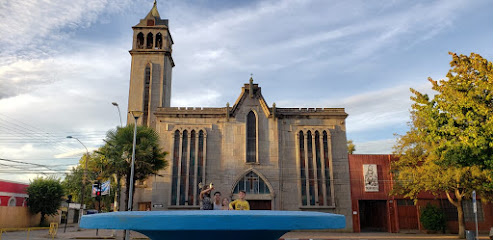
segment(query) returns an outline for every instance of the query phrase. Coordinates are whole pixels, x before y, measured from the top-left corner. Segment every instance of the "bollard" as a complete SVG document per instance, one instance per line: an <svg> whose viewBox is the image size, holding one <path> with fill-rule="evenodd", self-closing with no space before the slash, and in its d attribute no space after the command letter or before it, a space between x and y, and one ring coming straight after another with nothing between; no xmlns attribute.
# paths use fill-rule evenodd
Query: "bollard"
<svg viewBox="0 0 493 240"><path fill-rule="evenodd" d="M53 240L55 236L56 236L58 228L58 223L54 222L51 222L50 225L49 234L52 238Z"/></svg>

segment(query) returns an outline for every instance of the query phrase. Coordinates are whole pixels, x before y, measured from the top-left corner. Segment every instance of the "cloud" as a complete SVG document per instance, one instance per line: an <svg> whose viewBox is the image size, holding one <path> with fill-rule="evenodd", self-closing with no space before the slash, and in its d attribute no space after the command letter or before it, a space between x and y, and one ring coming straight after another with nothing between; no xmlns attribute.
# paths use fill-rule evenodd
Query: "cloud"
<svg viewBox="0 0 493 240"><path fill-rule="evenodd" d="M393 147L396 143L396 139L383 139L379 140L363 142L354 142L356 149L355 154L388 154L392 153L393 149Z"/></svg>
<svg viewBox="0 0 493 240"><path fill-rule="evenodd" d="M0 23L0 29L2 36L0 43L3 47L4 51L16 51L22 49L33 49L47 45L54 46L49 42L67 39L71 31L82 28L86 28L90 26L98 20L102 12L113 13L122 10L129 1L113 0L80 0L76 1L70 0L47 0L43 1L31 0L23 1L2 1L0 4L0 17L2 20Z"/></svg>
<svg viewBox="0 0 493 240"><path fill-rule="evenodd" d="M240 92L241 87L253 72L255 81L260 82L267 100L274 100L279 107L345 107L349 115L347 123L348 134L352 134L359 150L376 151L392 133L388 126L402 126L408 121L409 87L415 85L416 79L425 79L422 75L409 77L409 72L423 71L415 62L425 61L423 56L405 59L416 52L426 52L423 43L443 41L439 35L455 27L458 19L463 20L464 12L475 7L475 3L456 1L414 2L314 1L287 0L254 2L220 8L194 2L180 1L157 2L161 16L170 19L170 29L174 42L173 56L176 66L173 70L172 106L221 107L227 102L233 103ZM114 0L42 1L0 1L0 29L2 33L0 55L0 112L24 121L54 135L55 147L32 144L32 148L19 144L13 147L0 148L0 156L26 158L51 158L82 149L78 142L68 142L65 136L79 133L83 142L91 149L100 146L105 131L119 124L118 112L110 102L118 102L125 118L131 61L128 51L131 46L132 26L149 11L152 3ZM382 132L380 136L367 136L370 132ZM50 152L39 154L42 148L51 148ZM14 148L25 149L24 155ZM434 61L428 59L427 64L435 65ZM391 67L399 68L390 72Z"/></svg>
<svg viewBox="0 0 493 240"><path fill-rule="evenodd" d="M24 93L29 92L33 89L42 85L47 85L57 81L57 72L61 70L61 65L57 63L52 59L40 59L38 60L22 60L14 61L7 65L0 66L0 84L0 99L15 96Z"/></svg>

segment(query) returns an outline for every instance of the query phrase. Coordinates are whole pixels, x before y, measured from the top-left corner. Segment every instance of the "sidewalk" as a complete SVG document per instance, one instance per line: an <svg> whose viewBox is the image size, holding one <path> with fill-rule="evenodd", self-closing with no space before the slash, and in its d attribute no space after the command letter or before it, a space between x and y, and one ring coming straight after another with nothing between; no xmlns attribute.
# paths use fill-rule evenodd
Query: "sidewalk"
<svg viewBox="0 0 493 240"><path fill-rule="evenodd" d="M457 234L424 234L390 233L378 232L356 233L344 233L322 232L289 232L283 236L284 240L289 240L293 239L300 240L304 239L323 240L386 240L393 239L416 240L431 239L435 240L446 239L458 239ZM490 238L486 234L480 235L479 239L485 240Z"/></svg>
<svg viewBox="0 0 493 240"><path fill-rule="evenodd" d="M392 233L343 233L323 232L319 231L317 232L291 232L284 235L281 239L288 240L306 240L310 239L317 240L386 240L393 239L416 240L420 240L429 239L433 240L448 239L458 239L456 234L420 234ZM68 226L64 234L64 226L62 225L59 229L55 239L59 240L82 239L90 240L103 239L115 239L119 240L123 239L123 230L116 230L116 237L112 236L113 231L111 230L102 229L98 231L98 235L96 235L96 230L90 229L83 229L80 231L76 231L76 226ZM27 239L27 231L18 231L16 232L11 232L3 233L0 240L20 240ZM48 230L37 230L29 232L29 240L48 240L52 238L48 234ZM136 232L132 232L131 237L136 240L148 239L146 236ZM485 234L479 237L479 239L485 240L490 238Z"/></svg>

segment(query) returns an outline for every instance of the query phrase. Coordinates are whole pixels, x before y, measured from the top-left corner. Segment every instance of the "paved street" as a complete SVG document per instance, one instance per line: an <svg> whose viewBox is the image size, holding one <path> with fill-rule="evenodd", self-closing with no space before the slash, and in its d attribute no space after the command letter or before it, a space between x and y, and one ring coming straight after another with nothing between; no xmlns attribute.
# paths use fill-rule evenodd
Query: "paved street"
<svg viewBox="0 0 493 240"><path fill-rule="evenodd" d="M431 239L435 240L444 239L457 239L457 235L447 234L409 234L401 233L397 234L383 233L344 233L320 232L292 232L283 236L283 240L302 240L306 239L329 240L381 240L395 239L416 240ZM96 235L96 230L90 230L84 229L80 231L76 231L75 227L69 226L64 234L63 224L59 229L56 239L60 240L77 239L84 239L88 240L95 239L122 239L123 231L116 231L116 238L112 236L112 230L99 230L98 235ZM17 240L28 239L27 231L17 231L15 232L11 232L3 233L0 240ZM47 240L52 238L48 234L48 230L37 230L29 232L29 240ZM132 239L148 239L143 235L138 233L132 232ZM480 239L489 239L486 234L480 236Z"/></svg>

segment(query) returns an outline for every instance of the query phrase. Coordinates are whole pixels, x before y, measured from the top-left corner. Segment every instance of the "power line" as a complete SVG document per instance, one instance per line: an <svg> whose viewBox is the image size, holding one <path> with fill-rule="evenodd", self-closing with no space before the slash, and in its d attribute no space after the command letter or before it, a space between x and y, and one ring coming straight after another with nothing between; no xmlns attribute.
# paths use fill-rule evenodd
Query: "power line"
<svg viewBox="0 0 493 240"><path fill-rule="evenodd" d="M43 130L21 121L8 116L4 114L0 114L0 126L3 126L3 128L9 130L10 135L5 136L0 135L0 141L3 145L7 140L7 144L24 143L30 143L39 144L43 143L47 144L51 144L57 149L64 152L71 151L75 148L68 149L66 146L60 146L61 140L65 138L65 136L59 135L58 136L52 133ZM105 133L108 131L94 131L85 133L70 132L72 136L74 135L82 139L90 140L95 139L102 139L106 136L98 133ZM9 125L2 124L1 125L2 121ZM69 132L60 132L59 134L67 133Z"/></svg>

